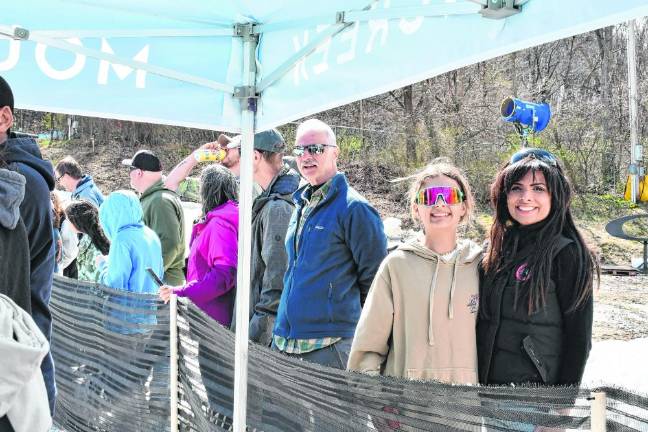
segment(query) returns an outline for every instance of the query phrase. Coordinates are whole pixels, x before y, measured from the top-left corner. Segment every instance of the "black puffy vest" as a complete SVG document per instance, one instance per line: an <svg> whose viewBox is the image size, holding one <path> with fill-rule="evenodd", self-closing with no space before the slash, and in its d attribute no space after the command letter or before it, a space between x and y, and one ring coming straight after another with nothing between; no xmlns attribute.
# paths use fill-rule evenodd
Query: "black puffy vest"
<svg viewBox="0 0 648 432"><path fill-rule="evenodd" d="M550 385L558 382L560 374L562 343L562 313L557 296L555 284L551 281L547 292L545 306L531 315L528 314L527 299L525 289L525 260L521 260L500 273L491 284L482 283L480 290L481 308L485 308L486 316L480 313L477 326L478 363L480 383L485 384L537 383ZM560 237L553 258L572 241L564 237ZM517 283L519 289L517 307L514 307Z"/></svg>

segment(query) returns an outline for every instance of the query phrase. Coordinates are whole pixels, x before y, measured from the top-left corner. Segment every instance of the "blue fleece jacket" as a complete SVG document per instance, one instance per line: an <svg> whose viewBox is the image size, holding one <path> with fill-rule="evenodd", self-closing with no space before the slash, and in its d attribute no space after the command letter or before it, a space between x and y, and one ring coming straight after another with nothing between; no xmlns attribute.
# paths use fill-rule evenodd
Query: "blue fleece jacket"
<svg viewBox="0 0 648 432"><path fill-rule="evenodd" d="M80 180L75 190L72 194L72 199L84 199L93 203L98 207L102 204L104 200L104 196L94 182L90 175L84 175Z"/></svg>
<svg viewBox="0 0 648 432"><path fill-rule="evenodd" d="M106 286L131 293L150 294L157 294L158 288L146 272L146 268L151 267L161 279L164 272L160 242L156 234L142 223L142 210L138 197L131 191L116 191L109 195L99 209L99 219L106 235L111 242L107 263L100 264L100 282ZM155 314L140 314L115 310L108 311L109 321L107 328L120 333L137 333L146 331L146 328L140 328L139 324L156 324ZM113 296L112 302L132 308L154 310L152 299L139 299L135 296ZM116 324L125 322L136 325L125 327Z"/></svg>
<svg viewBox="0 0 648 432"><path fill-rule="evenodd" d="M297 224L305 203L301 195L307 186L298 189L293 195L296 207L291 219L286 238L286 248L288 256L288 268L284 278L284 284L273 334L286 338L295 339L306 339L326 337L352 337L361 312L361 307L368 292L379 265L386 255L386 240L382 222L376 210L356 191L350 187L343 173L338 173L332 179L327 195L310 214L305 221L301 234L299 251L296 247Z"/></svg>

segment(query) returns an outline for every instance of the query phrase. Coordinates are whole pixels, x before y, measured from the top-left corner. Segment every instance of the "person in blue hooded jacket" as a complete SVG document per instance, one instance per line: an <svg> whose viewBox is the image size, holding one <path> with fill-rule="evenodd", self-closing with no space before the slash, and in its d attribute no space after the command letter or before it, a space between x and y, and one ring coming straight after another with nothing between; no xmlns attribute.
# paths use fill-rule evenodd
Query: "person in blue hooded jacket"
<svg viewBox="0 0 648 432"><path fill-rule="evenodd" d="M130 356L139 367L129 372L128 380L115 386L114 380L109 373L100 377L101 385L115 412L121 412L127 406L146 404L146 392L145 387L152 369L158 369L157 363L161 358L151 345L151 340L163 335L153 335L161 330L157 328L156 309L156 299L159 288L145 270L150 267L161 279L164 273L161 243L154 231L144 225L142 208L138 197L132 191L117 191L110 194L104 201L99 210L99 221L110 243L108 258L98 257L99 282L114 289L124 291L124 295L112 293L104 304L104 314L107 346L112 350L116 350L115 355ZM133 423L131 419L124 418L118 419L115 428L122 430L138 430L139 424ZM137 296L132 294L150 294L156 297ZM159 378L159 374L153 373L153 380Z"/></svg>
<svg viewBox="0 0 648 432"><path fill-rule="evenodd" d="M106 235L111 242L107 260L99 259L100 283L112 288L133 293L158 295L158 288L146 271L149 266L161 278L164 272L160 239L152 230L144 225L142 208L136 195L129 191L116 191L109 195L99 209L99 220ZM113 310L108 313L114 319L108 322L107 328L120 333L143 333L147 329L129 325L124 327L114 321L126 321L132 324L156 325L156 314L136 314ZM112 299L118 303L125 303L130 307L138 307L133 298L125 297Z"/></svg>

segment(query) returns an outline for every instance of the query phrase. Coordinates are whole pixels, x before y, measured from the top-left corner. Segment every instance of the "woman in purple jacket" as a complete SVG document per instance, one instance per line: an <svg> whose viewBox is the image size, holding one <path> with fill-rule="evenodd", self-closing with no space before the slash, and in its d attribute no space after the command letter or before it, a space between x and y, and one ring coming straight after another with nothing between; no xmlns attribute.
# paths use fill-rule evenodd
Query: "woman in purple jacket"
<svg viewBox="0 0 648 432"><path fill-rule="evenodd" d="M187 297L204 312L224 326L229 326L231 321L235 296L236 280L238 228L238 184L233 174L223 166L214 164L207 167L202 171L200 188L203 205L203 217L193 226L187 270L187 283L183 286L178 287L164 286L160 288L160 298L167 302L173 292L180 297Z"/></svg>

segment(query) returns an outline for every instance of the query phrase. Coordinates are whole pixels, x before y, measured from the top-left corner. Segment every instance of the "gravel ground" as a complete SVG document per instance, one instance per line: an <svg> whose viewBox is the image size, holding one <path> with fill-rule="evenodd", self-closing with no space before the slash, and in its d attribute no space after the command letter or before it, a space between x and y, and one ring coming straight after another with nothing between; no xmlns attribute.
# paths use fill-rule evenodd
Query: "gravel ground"
<svg viewBox="0 0 648 432"><path fill-rule="evenodd" d="M627 340L648 337L648 275L630 276L618 276L602 275L599 290L595 292L594 322L593 337L594 341L609 340Z"/></svg>

